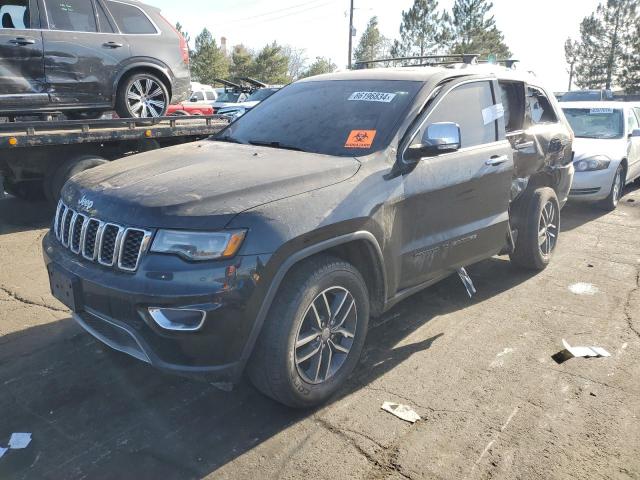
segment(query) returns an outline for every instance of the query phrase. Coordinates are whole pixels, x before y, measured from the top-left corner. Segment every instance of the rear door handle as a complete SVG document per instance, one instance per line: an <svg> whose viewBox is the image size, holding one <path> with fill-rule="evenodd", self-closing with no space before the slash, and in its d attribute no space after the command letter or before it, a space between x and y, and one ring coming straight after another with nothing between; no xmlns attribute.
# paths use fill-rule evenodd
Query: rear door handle
<svg viewBox="0 0 640 480"><path fill-rule="evenodd" d="M509 159L510 158L506 155L501 155L503 156L495 156L489 159L485 162L485 165L490 166L498 166L504 163L506 163Z"/></svg>
<svg viewBox="0 0 640 480"><path fill-rule="evenodd" d="M111 48L113 49L120 48L124 46L123 44L111 41L112 42L109 42L103 43L103 46L107 48Z"/></svg>
<svg viewBox="0 0 640 480"><path fill-rule="evenodd" d="M36 40L31 38L23 37L17 37L17 38L9 40L9 44L10 43L14 45L24 46L29 45L34 45L36 42Z"/></svg>

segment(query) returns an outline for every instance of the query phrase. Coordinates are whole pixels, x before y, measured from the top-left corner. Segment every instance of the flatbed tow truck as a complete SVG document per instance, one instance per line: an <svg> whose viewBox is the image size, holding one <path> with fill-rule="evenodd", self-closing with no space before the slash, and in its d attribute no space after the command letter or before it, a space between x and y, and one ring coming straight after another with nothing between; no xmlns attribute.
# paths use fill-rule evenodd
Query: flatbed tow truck
<svg viewBox="0 0 640 480"><path fill-rule="evenodd" d="M165 147L199 140L215 134L228 125L229 120L222 116L194 116L120 119L32 121L0 122L0 192L2 192L2 179L4 179L4 191L24 200L56 202L62 187L67 180L77 173L113 160L124 159L130 155Z"/></svg>

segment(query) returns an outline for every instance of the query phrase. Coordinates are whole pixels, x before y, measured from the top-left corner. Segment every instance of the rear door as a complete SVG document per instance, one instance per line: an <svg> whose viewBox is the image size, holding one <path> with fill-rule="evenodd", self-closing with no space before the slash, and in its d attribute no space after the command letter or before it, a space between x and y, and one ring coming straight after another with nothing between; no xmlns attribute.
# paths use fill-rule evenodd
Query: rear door
<svg viewBox="0 0 640 480"><path fill-rule="evenodd" d="M43 62L43 44L37 5L36 0L0 0L0 108L13 109L19 107L35 107L45 105L49 102L45 84Z"/></svg>
<svg viewBox="0 0 640 480"><path fill-rule="evenodd" d="M51 101L55 103L104 106L113 102L115 93L114 86L122 65L130 56L130 49L125 37L119 33L112 17L106 12L101 3L90 0L41 0L46 12L48 29L43 30L46 78L50 89Z"/></svg>
<svg viewBox="0 0 640 480"><path fill-rule="evenodd" d="M626 108L627 133L629 140L628 166L627 181L631 181L640 175L640 137L636 137L632 136L634 130L640 129L639 121L633 108Z"/></svg>
<svg viewBox="0 0 640 480"><path fill-rule="evenodd" d="M508 231L508 210L513 172L513 155L511 146L506 139L502 106L499 95L497 82L492 80L463 80L450 86L434 101L415 136L408 144L420 143L429 125L440 122L451 122L459 124L461 135L461 150L420 160L412 171L405 175L404 184L405 197L400 208L402 220L403 246L401 262L402 267L400 289L410 288L496 253L505 245Z"/></svg>

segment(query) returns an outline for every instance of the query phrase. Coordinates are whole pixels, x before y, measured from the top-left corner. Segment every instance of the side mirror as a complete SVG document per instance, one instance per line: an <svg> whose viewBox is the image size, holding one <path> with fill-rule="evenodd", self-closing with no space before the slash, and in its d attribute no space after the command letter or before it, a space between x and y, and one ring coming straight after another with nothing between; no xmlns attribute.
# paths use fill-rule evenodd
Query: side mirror
<svg viewBox="0 0 640 480"><path fill-rule="evenodd" d="M640 137L640 129L636 129L631 133L630 137Z"/></svg>
<svg viewBox="0 0 640 480"><path fill-rule="evenodd" d="M407 150L405 157L409 160L417 161L423 158L456 151L461 148L461 139L460 128L458 124L450 122L442 122L429 125L423 136L421 144L415 144L410 146Z"/></svg>
<svg viewBox="0 0 640 480"><path fill-rule="evenodd" d="M189 101L193 103L197 102L198 101L197 97L191 97Z"/></svg>

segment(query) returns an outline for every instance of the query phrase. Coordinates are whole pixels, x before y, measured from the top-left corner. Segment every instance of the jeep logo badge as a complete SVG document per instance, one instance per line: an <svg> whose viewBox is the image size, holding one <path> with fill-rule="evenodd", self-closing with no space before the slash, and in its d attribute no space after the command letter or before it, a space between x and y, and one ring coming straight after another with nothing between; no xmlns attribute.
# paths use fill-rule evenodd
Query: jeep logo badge
<svg viewBox="0 0 640 480"><path fill-rule="evenodd" d="M84 209L82 210L88 211L93 207L94 201L90 200L83 195L81 199L79 200L78 204L79 208Z"/></svg>

